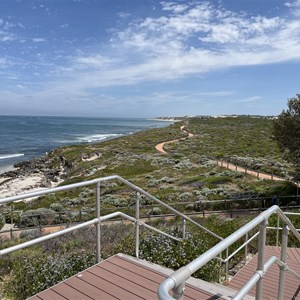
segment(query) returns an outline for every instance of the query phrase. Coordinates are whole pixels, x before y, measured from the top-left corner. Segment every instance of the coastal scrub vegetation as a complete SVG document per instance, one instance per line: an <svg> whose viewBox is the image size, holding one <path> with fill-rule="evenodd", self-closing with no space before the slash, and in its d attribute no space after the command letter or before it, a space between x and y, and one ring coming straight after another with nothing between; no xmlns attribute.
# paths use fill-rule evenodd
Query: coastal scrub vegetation
<svg viewBox="0 0 300 300"><path fill-rule="evenodd" d="M45 158L52 174L57 174L63 170L61 177L61 185L117 174L132 182L166 203L183 212L197 214L215 210L229 210L251 208L263 209L271 205L272 196L277 195L282 206L292 206L298 203L297 190L293 183L282 181L261 180L247 174L221 168L216 161L222 159L255 170L285 176L291 175L295 167L287 161L273 137L273 122L271 118L241 116L237 117L214 118L210 117L188 118L164 128L150 130L96 144L71 146L55 149ZM1 262L3 283L1 287L11 299L23 299L93 264L95 253L95 233L92 228L42 244L35 247L6 256ZM8 222L13 221L19 227L25 229L17 241L2 241L2 248L41 235L40 229L29 229L39 226L85 221L95 216L95 188L91 186L47 195L27 202L18 202L13 205L3 205L0 211ZM141 257L171 268L178 268L205 251L218 241L211 237L190 226L187 239L179 246L175 243L153 234L142 232L141 241ZM101 183L101 215L118 210L134 215L135 193L119 182L111 181ZM119 252L134 254L133 226L124 224L106 226L102 225L103 258ZM181 225L175 220L152 221L151 216L169 213L165 208L156 204L150 199L142 195L140 200L141 206L141 217L148 218L148 221L176 235L180 235ZM241 226L247 221L247 216L240 219L198 218L196 220L224 238ZM223 268L219 262L214 261L205 269L201 270L197 276L207 280L215 280L222 272ZM168 144L164 147L168 154L164 155L155 151L155 145L161 142L181 138L177 143ZM186 139L186 134L180 130L181 125L195 136ZM232 250L237 248L238 244L233 246Z"/></svg>
<svg viewBox="0 0 300 300"><path fill-rule="evenodd" d="M288 100L287 104L288 108L281 113L275 121L274 119L273 126L274 137L278 144L280 148L283 152L286 159L290 161L294 165L296 172L295 179L300 179L300 94L297 94L296 96Z"/></svg>
<svg viewBox="0 0 300 300"><path fill-rule="evenodd" d="M271 173L287 178L293 170L293 166L286 161L272 135L273 122L271 118L263 117L237 116L220 118L204 117L186 119L163 128L149 130L96 144L69 146L54 150L47 157L48 163L54 170L59 168L62 156L66 162L61 185L117 174L132 182L158 198L184 212L198 212L204 210L262 207L260 198L266 198L264 205L270 205L272 196L280 196L282 205L291 205L299 200L291 196L296 195L297 189L292 183L261 180L246 174L224 169L217 165L217 160L222 159L258 171ZM19 202L14 204L15 211L22 211L16 221L19 226L27 227L37 223L40 225L82 221L95 216L95 192L93 187L52 194L25 203ZM115 209L131 212L134 207L134 193L118 182L106 182L101 184L102 213L107 213ZM186 138L165 146L167 156L156 152L155 145L163 141L181 138L187 135L179 129L184 125L186 130L194 134L192 138ZM141 198L142 213L146 216L154 212L169 213L160 207L153 209L153 203L144 197ZM2 211L8 220L12 209L8 206L2 206ZM211 200L231 200L230 204L215 203ZM248 201L237 201L243 199Z"/></svg>

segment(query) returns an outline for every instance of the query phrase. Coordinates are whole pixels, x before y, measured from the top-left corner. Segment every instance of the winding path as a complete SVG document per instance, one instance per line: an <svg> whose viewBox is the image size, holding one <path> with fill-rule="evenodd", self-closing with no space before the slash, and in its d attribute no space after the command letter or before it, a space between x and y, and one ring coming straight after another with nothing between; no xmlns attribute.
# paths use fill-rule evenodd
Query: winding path
<svg viewBox="0 0 300 300"><path fill-rule="evenodd" d="M236 165L230 163L226 161L222 160L221 161L217 160L217 162L218 166L231 170L247 174L257 177L259 179L265 179L277 181L288 181L290 182L297 187L300 188L300 183L293 181L292 181L287 178L276 176L272 174L264 173L257 171L252 170Z"/></svg>
<svg viewBox="0 0 300 300"><path fill-rule="evenodd" d="M194 136L195 135L191 133L186 130L185 127L188 124L181 126L180 129L183 132L187 134L187 137L180 138L163 142L156 145L155 148L157 151L163 154L169 154L164 150L164 146L167 144L175 143L181 140L183 140L187 138L190 138Z"/></svg>
<svg viewBox="0 0 300 300"><path fill-rule="evenodd" d="M244 173L258 178L259 179L265 179L277 181L289 181L287 178L276 176L272 174L264 173L257 171L250 170L246 168L236 165L229 163L226 161L221 160L221 161L217 160L218 167L219 166L231 170ZM193 134L189 132L184 128L189 124L187 122L186 125L181 126L180 129L183 132L187 134L187 136L185 137L167 141L160 143L155 146L155 149L159 152L163 154L169 154L164 150L164 146L167 144L175 143L181 140L185 140L185 139L194 137L194 134ZM300 183L294 182L295 181L290 181L293 184L297 187L300 188Z"/></svg>

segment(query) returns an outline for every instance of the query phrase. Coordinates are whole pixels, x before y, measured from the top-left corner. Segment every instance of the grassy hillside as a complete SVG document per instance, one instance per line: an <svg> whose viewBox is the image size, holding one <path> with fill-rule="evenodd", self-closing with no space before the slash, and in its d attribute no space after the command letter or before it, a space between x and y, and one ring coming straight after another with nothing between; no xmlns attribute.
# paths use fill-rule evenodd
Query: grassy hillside
<svg viewBox="0 0 300 300"><path fill-rule="evenodd" d="M260 196L286 195L296 193L296 189L290 184L265 180L260 180L247 175L223 169L217 166L216 159L221 157L252 168L281 174L291 167L282 158L278 148L272 138L271 130L273 121L265 118L240 117L234 118L192 118L176 123L165 128L154 129L97 144L66 147L53 151L48 158L52 160L54 167L58 165L57 157L62 156L72 165L67 172L65 181L61 184L67 184L115 174L122 176L169 204L179 203L178 208L187 211L200 210L196 203L205 200L248 198L256 198ZM86 188L81 190L46 196L28 204L17 204L17 208L26 210L45 207L49 208L54 203L59 203L63 206L60 210L74 210L84 209L92 213L95 205L93 188ZM111 209L123 207L130 207L134 201L134 194L116 182L102 184L101 192L103 209ZM155 149L155 145L160 142L186 136L179 128L186 123L186 129L196 135L189 139L183 139L176 143L166 145L167 155L158 153ZM142 199L142 205L153 205L148 199ZM84 159L97 155L97 159L89 161ZM145 207L144 212L148 212L151 207Z"/></svg>
<svg viewBox="0 0 300 300"><path fill-rule="evenodd" d="M151 194L185 212L194 212L213 209L220 209L221 205L211 200L248 198L243 203L243 207L252 207L261 203L257 198L261 196L270 197L276 194L280 196L295 194L297 189L289 183L258 179L248 175L220 168L215 161L219 158L234 161L252 168L282 172L290 167L282 158L277 146L273 141L271 131L272 125L271 120L261 118L240 117L236 118L191 118L164 128L150 130L97 144L72 146L57 149L48 155L53 168L60 168L61 156L68 162L63 185L115 174L119 175L139 186ZM7 256L1 261L3 282L0 286L0 294L5 294L11 299L23 299L95 263L95 235L94 228L89 228ZM28 226L81 221L95 216L95 191L93 186L71 191L48 195L27 203L17 202L14 208L24 210L21 219L17 220L21 226ZM194 227L188 226L189 237L181 246L157 235L142 230L140 254L143 258L176 269L205 251L218 241ZM119 252L134 254L133 226L125 224L102 226L101 242L103 246L103 258ZM130 214L134 214L135 195L131 190L117 182L106 182L101 184L101 211L102 215L115 210L124 210ZM224 238L248 221L245 217L234 220L224 220L213 217L208 219L198 218L196 220ZM166 146L167 155L157 153L154 146L163 141L185 137L179 128L183 125L196 136ZM181 220L177 219L151 221L152 224L175 234L181 234ZM214 261L196 275L207 280L216 280L222 269L217 261ZM145 215L167 213L163 208L153 204L151 200L141 197L141 213ZM38 228L22 233L21 239L25 240L40 235ZM237 208L240 202L228 202L227 207ZM5 242L1 247L8 247ZM271 205L268 199L266 206ZM3 206L4 211L10 208ZM232 250L236 249L237 243Z"/></svg>

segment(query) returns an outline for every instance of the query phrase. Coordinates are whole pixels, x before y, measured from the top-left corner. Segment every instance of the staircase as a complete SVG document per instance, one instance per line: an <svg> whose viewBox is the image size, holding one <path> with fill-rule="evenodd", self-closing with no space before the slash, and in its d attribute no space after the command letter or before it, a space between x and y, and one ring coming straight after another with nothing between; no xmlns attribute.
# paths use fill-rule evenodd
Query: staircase
<svg viewBox="0 0 300 300"><path fill-rule="evenodd" d="M54 286L30 298L30 300L67 299L103 299L107 300L116 299L130 300L145 299L156 299L158 286L165 278L174 271L124 254L118 254ZM217 284L213 284L197 279L192 278L186 283L185 298L190 299L206 300L211 299L230 299L237 292L231 289ZM248 297L244 299L250 300L254 297Z"/></svg>

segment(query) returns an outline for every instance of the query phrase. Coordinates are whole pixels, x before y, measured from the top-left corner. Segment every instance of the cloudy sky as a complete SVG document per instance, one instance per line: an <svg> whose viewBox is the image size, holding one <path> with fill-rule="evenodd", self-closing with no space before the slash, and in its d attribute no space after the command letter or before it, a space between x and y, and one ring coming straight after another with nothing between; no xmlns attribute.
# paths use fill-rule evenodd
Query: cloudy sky
<svg viewBox="0 0 300 300"><path fill-rule="evenodd" d="M0 115L39 115L145 117L184 115L249 114L276 115L286 107L287 99L300 92L300 0L246 0L198 1L110 0L0 0Z"/></svg>

